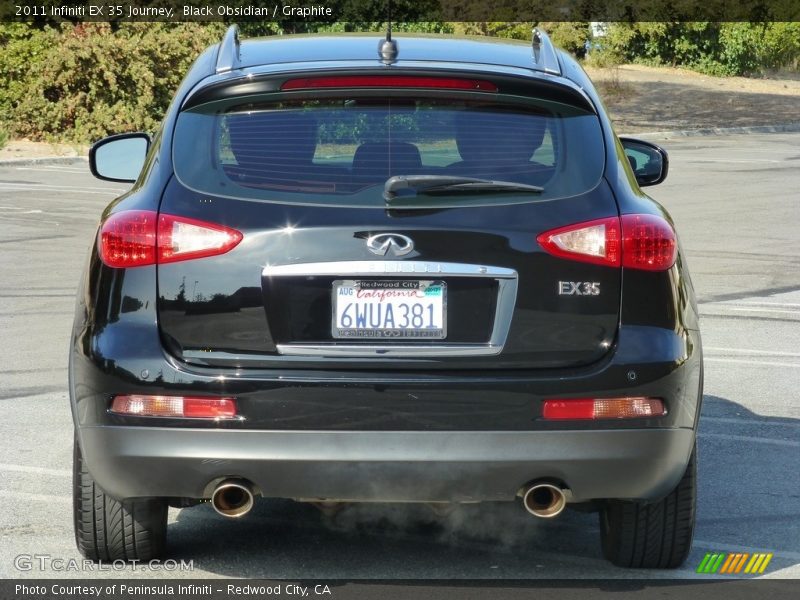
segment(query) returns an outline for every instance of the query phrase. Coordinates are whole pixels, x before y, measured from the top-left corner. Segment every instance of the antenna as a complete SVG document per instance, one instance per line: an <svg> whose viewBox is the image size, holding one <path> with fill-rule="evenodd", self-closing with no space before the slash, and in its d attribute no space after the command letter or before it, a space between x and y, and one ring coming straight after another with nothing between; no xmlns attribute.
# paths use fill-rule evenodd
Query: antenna
<svg viewBox="0 0 800 600"><path fill-rule="evenodd" d="M392 38L392 0L387 0L387 15L388 19L387 26L387 30L385 39L379 42L378 51L381 61L387 64L393 63L397 60L398 52L398 45Z"/></svg>

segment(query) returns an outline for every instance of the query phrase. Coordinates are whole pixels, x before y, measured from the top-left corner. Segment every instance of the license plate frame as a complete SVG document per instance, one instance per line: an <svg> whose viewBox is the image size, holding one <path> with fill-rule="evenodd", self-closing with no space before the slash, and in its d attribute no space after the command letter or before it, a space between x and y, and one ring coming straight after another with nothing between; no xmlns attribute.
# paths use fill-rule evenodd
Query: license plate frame
<svg viewBox="0 0 800 600"><path fill-rule="evenodd" d="M418 341L441 341L447 338L447 283L441 280L423 279L395 279L387 280L379 279L360 278L356 279L338 279L331 282L331 338L337 340L361 340L384 341L394 340L399 342ZM422 327L418 328L408 327L383 328L361 327L340 327L339 318L339 301L347 302L353 296L342 296L338 291L344 288L352 288L356 290L418 292L422 291L423 295L417 303L435 306L430 320L436 325L436 299L440 298L439 327ZM389 299L388 305L403 304ZM428 295L434 302L424 302ZM364 307L371 303L363 303ZM398 321L403 317L399 314ZM428 309L423 308L423 313Z"/></svg>

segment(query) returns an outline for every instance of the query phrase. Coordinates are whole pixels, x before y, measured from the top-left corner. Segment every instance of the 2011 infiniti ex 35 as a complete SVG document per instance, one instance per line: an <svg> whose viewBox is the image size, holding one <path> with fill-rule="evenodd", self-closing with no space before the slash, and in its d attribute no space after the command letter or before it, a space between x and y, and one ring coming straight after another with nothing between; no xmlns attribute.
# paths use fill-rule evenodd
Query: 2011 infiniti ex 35
<svg viewBox="0 0 800 600"><path fill-rule="evenodd" d="M105 209L80 286L69 360L71 406L75 423L74 508L77 546L89 559L149 559L165 552L167 509L209 501L220 515L243 518L261 497L313 502L463 502L517 500L533 516L553 519L567 507L599 512L603 554L617 566L671 568L681 564L689 552L695 519L695 442L704 370L694 293L672 220L665 209L640 190L667 176L667 154L649 142L617 138L593 85L575 61L536 30L530 44L441 37L321 36L240 40L234 26L220 43L201 54L177 91L158 134L122 134L96 142L89 156L94 175L134 185Z"/></svg>

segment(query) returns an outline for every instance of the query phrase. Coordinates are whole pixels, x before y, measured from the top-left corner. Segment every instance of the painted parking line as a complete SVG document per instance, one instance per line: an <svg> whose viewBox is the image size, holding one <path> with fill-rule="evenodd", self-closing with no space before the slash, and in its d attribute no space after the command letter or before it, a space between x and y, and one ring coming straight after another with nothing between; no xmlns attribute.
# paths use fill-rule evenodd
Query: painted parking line
<svg viewBox="0 0 800 600"><path fill-rule="evenodd" d="M51 172L72 173L79 174L84 174L89 173L88 167L81 168L48 166L49 167L18 167L14 170L20 171Z"/></svg>
<svg viewBox="0 0 800 600"><path fill-rule="evenodd" d="M72 477L72 471L67 469L54 469L34 466L13 464L4 463L0 463L0 472L17 472L38 474L65 477Z"/></svg>
<svg viewBox="0 0 800 600"><path fill-rule="evenodd" d="M694 164L701 163L745 163L743 164L752 163L779 163L786 162L785 159L758 159L754 158L746 159L720 158L721 159L709 158L693 158L685 156L676 162L690 162Z"/></svg>
<svg viewBox="0 0 800 600"><path fill-rule="evenodd" d="M39 187L25 187L9 188L0 186L0 193L5 192L34 192L38 191L53 192L72 192L77 195L90 194L94 195L113 196L122 193L123 191L114 190L96 191L88 189L69 187L54 187L43 190Z"/></svg>
<svg viewBox="0 0 800 600"><path fill-rule="evenodd" d="M728 303L718 303L715 305L724 306L750 306L757 307L761 306L770 307L785 307L800 308L800 303L769 302L763 301L746 301L744 302L726 304Z"/></svg>
<svg viewBox="0 0 800 600"><path fill-rule="evenodd" d="M737 417L718 417L702 415L701 418L702 422L708 422L715 423L739 425L744 427L749 426L765 426L770 428L775 427L800 427L800 420L796 420L792 422L777 422L767 419L774 419L775 417L766 417L762 419L758 419ZM777 417L789 419L791 417Z"/></svg>
<svg viewBox="0 0 800 600"><path fill-rule="evenodd" d="M702 438L708 438L725 440L730 441L738 441L776 445L790 447L800 448L800 441L771 438L763 437L747 436L732 434L722 434L701 432L697 435Z"/></svg>
<svg viewBox="0 0 800 600"><path fill-rule="evenodd" d="M732 358L709 356L704 356L704 361L737 364L742 364L756 366L772 366L777 367L800 368L800 362L795 363L772 361L759 361L742 358Z"/></svg>
<svg viewBox="0 0 800 600"><path fill-rule="evenodd" d="M23 501L31 501L31 500L51 503L72 504L72 498L68 496L46 494L42 494L19 492L12 492L4 490L0 490L0 497L13 499Z"/></svg>
<svg viewBox="0 0 800 600"><path fill-rule="evenodd" d="M800 352L790 352L770 350L745 349L743 348L728 348L704 346L703 351L714 353L716 352L724 354L733 353L739 353L749 355L762 355L775 356L796 357L800 357Z"/></svg>
<svg viewBox="0 0 800 600"><path fill-rule="evenodd" d="M796 309L782 307L774 308L766 306L754 306L750 307L742 306L736 306L721 304L716 304L712 305L706 304L701 306L700 315L708 314L715 315L728 313L728 314L744 312L757 313L764 313L787 314L800 315L800 310Z"/></svg>
<svg viewBox="0 0 800 600"><path fill-rule="evenodd" d="M127 189L121 188L114 188L94 186L78 186L56 185L40 183L26 183L8 182L0 181L0 191L5 190L19 189L44 190L68 190L73 189L78 191L95 190L109 192L123 192Z"/></svg>
<svg viewBox="0 0 800 600"><path fill-rule="evenodd" d="M718 308L722 308L733 311L742 312L763 312L785 314L800 314L800 310L788 310L781 308L776 309L765 307L749 307L733 306L717 305Z"/></svg>

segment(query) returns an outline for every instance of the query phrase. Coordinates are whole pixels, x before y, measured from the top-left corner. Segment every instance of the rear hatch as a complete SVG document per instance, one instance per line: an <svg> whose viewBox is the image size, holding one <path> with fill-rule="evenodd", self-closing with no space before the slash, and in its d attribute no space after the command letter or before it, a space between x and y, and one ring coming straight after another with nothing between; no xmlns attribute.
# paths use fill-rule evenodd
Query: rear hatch
<svg viewBox="0 0 800 600"><path fill-rule="evenodd" d="M599 120L587 107L530 95L505 97L492 82L449 79L448 89L392 87L342 89L339 81L322 89L306 78L279 91L246 97L225 97L188 108L179 116L174 139L175 176L165 190L160 213L234 229L242 234L242 241L227 253L159 265L159 323L166 348L182 360L195 364L250 367L483 369L568 367L600 360L613 344L619 320L621 269L546 251L543 233L618 215L614 197L602 177L605 155ZM469 91L452 91L452 81L468 81Z"/></svg>

